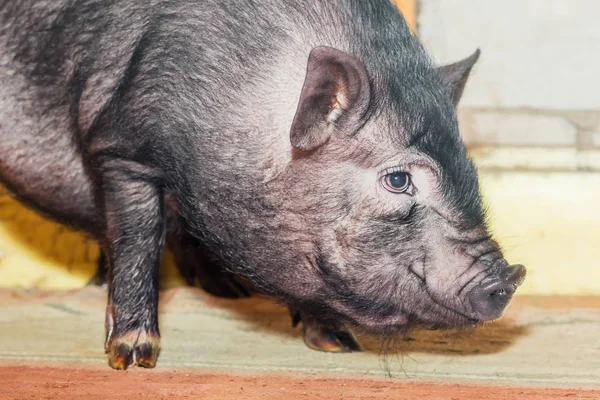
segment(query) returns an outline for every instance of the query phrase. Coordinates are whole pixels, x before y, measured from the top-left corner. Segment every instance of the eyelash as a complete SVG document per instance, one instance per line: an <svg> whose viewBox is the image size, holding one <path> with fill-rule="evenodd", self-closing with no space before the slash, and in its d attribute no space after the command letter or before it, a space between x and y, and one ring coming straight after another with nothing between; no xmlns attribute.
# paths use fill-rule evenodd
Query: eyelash
<svg viewBox="0 0 600 400"><path fill-rule="evenodd" d="M402 168L398 166L394 166L385 169L381 172L378 178L382 178L382 177L392 173L399 172L405 173L409 175L410 177L410 174Z"/></svg>

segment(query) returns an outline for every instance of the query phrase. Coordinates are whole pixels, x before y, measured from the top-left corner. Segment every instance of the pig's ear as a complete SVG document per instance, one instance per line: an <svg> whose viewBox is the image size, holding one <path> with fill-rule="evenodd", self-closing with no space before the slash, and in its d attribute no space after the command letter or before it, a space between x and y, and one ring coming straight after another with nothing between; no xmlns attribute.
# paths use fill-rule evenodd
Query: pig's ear
<svg viewBox="0 0 600 400"><path fill-rule="evenodd" d="M468 77L473 66L480 56L480 50L476 48L476 51L469 57L455 63L439 67L438 70L441 74L444 83L452 98L455 107L457 106L459 101L462 96Z"/></svg>
<svg viewBox="0 0 600 400"><path fill-rule="evenodd" d="M306 75L296 112L291 128L290 137L292 146L297 149L307 151L313 150L327 142L332 134L338 132L345 134L353 134L364 122L370 99L370 85L366 71L361 62L351 55L330 47L320 46L311 50L308 59Z"/></svg>

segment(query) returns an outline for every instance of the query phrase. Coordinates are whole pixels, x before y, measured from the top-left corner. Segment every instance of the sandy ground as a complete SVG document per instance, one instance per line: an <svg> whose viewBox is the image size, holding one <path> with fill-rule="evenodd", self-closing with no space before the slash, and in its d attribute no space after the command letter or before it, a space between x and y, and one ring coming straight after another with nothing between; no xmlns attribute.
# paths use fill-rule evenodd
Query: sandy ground
<svg viewBox="0 0 600 400"><path fill-rule="evenodd" d="M237 375L199 372L190 370L164 371L133 369L126 372L86 367L5 365L0 367L0 399L85 399L89 400L127 398L158 399L246 399L250 400L281 399L320 399L324 400L343 399L393 399L397 400L410 399L452 400L511 399L545 400L552 399L600 399L600 391L588 391L568 389L525 388L476 385L428 383L416 381L395 381L349 378L325 378L312 375L286 374Z"/></svg>

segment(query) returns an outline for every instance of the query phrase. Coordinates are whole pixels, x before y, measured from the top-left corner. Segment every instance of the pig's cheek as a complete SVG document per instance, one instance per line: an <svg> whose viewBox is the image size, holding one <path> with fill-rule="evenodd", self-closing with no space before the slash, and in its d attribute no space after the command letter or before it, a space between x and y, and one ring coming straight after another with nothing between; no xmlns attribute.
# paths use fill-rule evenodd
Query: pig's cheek
<svg viewBox="0 0 600 400"><path fill-rule="evenodd" d="M352 181L352 189L358 196L363 198L367 197L375 191L376 192L379 186L377 174L375 172L362 170L353 170L352 173L354 175L354 179Z"/></svg>
<svg viewBox="0 0 600 400"><path fill-rule="evenodd" d="M381 189L386 192L379 195L382 202L380 209L379 215L382 216L389 215L393 213L395 217L400 214L409 215L411 208L415 201L415 200L411 195L403 193L397 194L391 193L384 190L386 189Z"/></svg>
<svg viewBox="0 0 600 400"><path fill-rule="evenodd" d="M353 182L352 191L354 199L352 209L349 215L350 219L369 220L373 218L384 218L389 215L394 215L396 218L398 214L404 213L408 215L415 201L414 197L407 193L392 193L385 189L382 184L376 173L357 173Z"/></svg>
<svg viewBox="0 0 600 400"><path fill-rule="evenodd" d="M433 201L438 191L437 189L439 185L435 174L430 170L420 167L416 167L410 171L413 187L414 185L415 198L421 202L426 202Z"/></svg>
<svg viewBox="0 0 600 400"><path fill-rule="evenodd" d="M454 285L459 285L460 276L469 277L469 260L457 257L456 248L438 236L432 235L427 239L428 257L428 265L425 265L423 273L426 279L427 285L431 292L440 298L447 295L451 292Z"/></svg>

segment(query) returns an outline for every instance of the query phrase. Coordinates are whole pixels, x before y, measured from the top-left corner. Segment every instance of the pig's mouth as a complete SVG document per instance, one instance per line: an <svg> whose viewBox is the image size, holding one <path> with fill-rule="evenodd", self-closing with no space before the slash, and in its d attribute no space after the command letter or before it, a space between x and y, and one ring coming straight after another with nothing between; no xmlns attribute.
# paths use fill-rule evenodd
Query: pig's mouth
<svg viewBox="0 0 600 400"><path fill-rule="evenodd" d="M390 334L396 332L404 332L408 329L418 328L423 329L453 329L476 325L483 321L467 314L467 313L444 304L429 294L427 290L419 290L420 296L415 296L415 301L422 309L415 312L407 311L404 307L390 303L384 303L362 299L358 302L348 302L346 296L342 299L329 299L326 306L336 315L338 320L342 320L348 324L367 332L375 334Z"/></svg>
<svg viewBox="0 0 600 400"><path fill-rule="evenodd" d="M475 326L483 321L470 317L464 313L443 305L429 301L434 304L428 306L428 312L424 315L413 313L400 311L396 314L392 315L373 315L366 314L356 309L339 302L330 305L334 312L340 316L349 324L364 331L374 334L392 334L395 332L404 332L410 329L455 329L470 326Z"/></svg>
<svg viewBox="0 0 600 400"><path fill-rule="evenodd" d="M478 325L486 321L494 320L500 317L518 287L524 280L526 273L525 267L518 265L503 267L495 276L490 276L475 284L465 293L461 297L459 302L444 301L429 288L425 280L419 279L412 291L413 298L410 304L399 305L389 302L383 302L354 295L354 301L348 301L348 294L340 298L331 299L327 302L332 311L344 319L350 324L372 333L390 333L396 331L405 331L412 328L431 329L455 329Z"/></svg>

